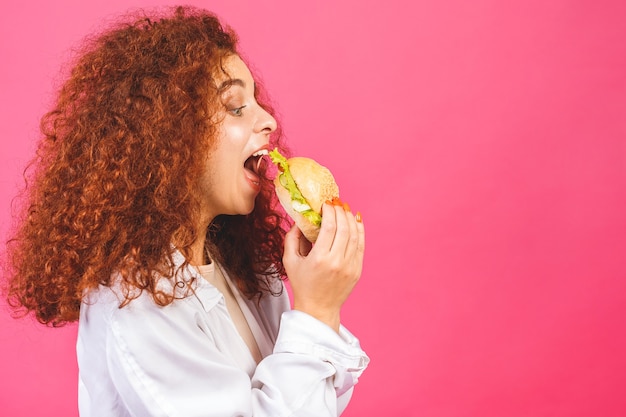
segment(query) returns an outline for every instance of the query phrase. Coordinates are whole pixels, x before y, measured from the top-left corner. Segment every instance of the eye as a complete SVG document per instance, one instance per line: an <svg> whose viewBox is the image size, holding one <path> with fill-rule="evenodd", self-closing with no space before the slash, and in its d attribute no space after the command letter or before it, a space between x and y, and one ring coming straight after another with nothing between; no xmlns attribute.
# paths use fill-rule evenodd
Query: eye
<svg viewBox="0 0 626 417"><path fill-rule="evenodd" d="M234 108L227 110L233 115L239 117L243 115L243 109L247 106L245 105L242 106Z"/></svg>

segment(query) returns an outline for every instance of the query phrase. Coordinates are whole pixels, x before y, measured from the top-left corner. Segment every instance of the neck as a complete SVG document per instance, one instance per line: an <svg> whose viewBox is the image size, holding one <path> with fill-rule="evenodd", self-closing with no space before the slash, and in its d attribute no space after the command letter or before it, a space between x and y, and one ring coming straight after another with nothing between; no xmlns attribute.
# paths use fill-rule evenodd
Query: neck
<svg viewBox="0 0 626 417"><path fill-rule="evenodd" d="M200 265L204 265L211 262L207 258L207 254L205 246L206 242L206 236L210 221L204 221L198 229L197 238L191 245L191 255L190 264L195 266Z"/></svg>
<svg viewBox="0 0 626 417"><path fill-rule="evenodd" d="M197 239L191 246L191 259L189 260L190 264L195 266L202 265L206 264L205 257L205 237L203 234L202 238Z"/></svg>

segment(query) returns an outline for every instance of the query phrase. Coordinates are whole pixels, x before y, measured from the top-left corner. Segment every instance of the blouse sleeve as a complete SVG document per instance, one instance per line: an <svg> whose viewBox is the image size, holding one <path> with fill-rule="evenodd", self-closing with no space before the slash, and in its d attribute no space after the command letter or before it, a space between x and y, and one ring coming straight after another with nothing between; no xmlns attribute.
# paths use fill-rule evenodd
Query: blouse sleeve
<svg viewBox="0 0 626 417"><path fill-rule="evenodd" d="M252 383L255 390L253 397L255 411L264 410L258 415L313 416L338 416L343 412L351 396L353 387L370 360L361 349L357 340L348 330L341 326L339 334L326 325L305 313L297 311L283 312L279 333L273 354L265 358L257 367ZM282 399L283 414L274 414L271 405Z"/></svg>
<svg viewBox="0 0 626 417"><path fill-rule="evenodd" d="M343 411L351 394L352 388L369 360L360 348L356 339L342 326L340 335L312 317L298 311L290 311L283 313L274 351L259 363L252 378L226 354L219 335L233 329L203 329L204 318L198 310L189 318L191 309L157 308L138 299L112 314L106 336L106 346L108 366L112 381L130 415L145 416L195 417L250 416L262 417L301 416L337 416ZM225 309L212 308L210 314L227 314ZM233 326L230 320L215 320L223 326ZM173 303L187 303L187 299Z"/></svg>

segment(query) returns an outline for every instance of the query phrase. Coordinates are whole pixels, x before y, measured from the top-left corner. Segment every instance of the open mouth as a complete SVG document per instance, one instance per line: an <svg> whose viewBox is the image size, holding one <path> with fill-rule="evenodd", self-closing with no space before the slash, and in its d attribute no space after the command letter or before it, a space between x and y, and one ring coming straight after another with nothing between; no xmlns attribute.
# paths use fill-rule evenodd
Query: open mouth
<svg viewBox="0 0 626 417"><path fill-rule="evenodd" d="M249 156L244 163L244 168L248 171L253 174L251 181L256 185L260 185L260 174L262 165L264 162L264 156L268 155L269 153L267 149L262 149Z"/></svg>

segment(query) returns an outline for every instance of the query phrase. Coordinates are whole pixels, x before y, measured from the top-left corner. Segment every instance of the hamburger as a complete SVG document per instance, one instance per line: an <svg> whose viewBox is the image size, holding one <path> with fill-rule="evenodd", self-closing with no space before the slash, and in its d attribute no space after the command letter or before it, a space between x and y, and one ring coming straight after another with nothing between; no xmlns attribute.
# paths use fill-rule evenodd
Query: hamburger
<svg viewBox="0 0 626 417"><path fill-rule="evenodd" d="M323 203L327 201L335 201L339 199L339 189L332 174L329 169L321 165L311 158L301 157L286 158L275 149L269 153L272 162L277 166L279 172L274 180L274 184L277 196L281 204L303 234L312 244L316 241L319 233L322 219L321 210Z"/></svg>

